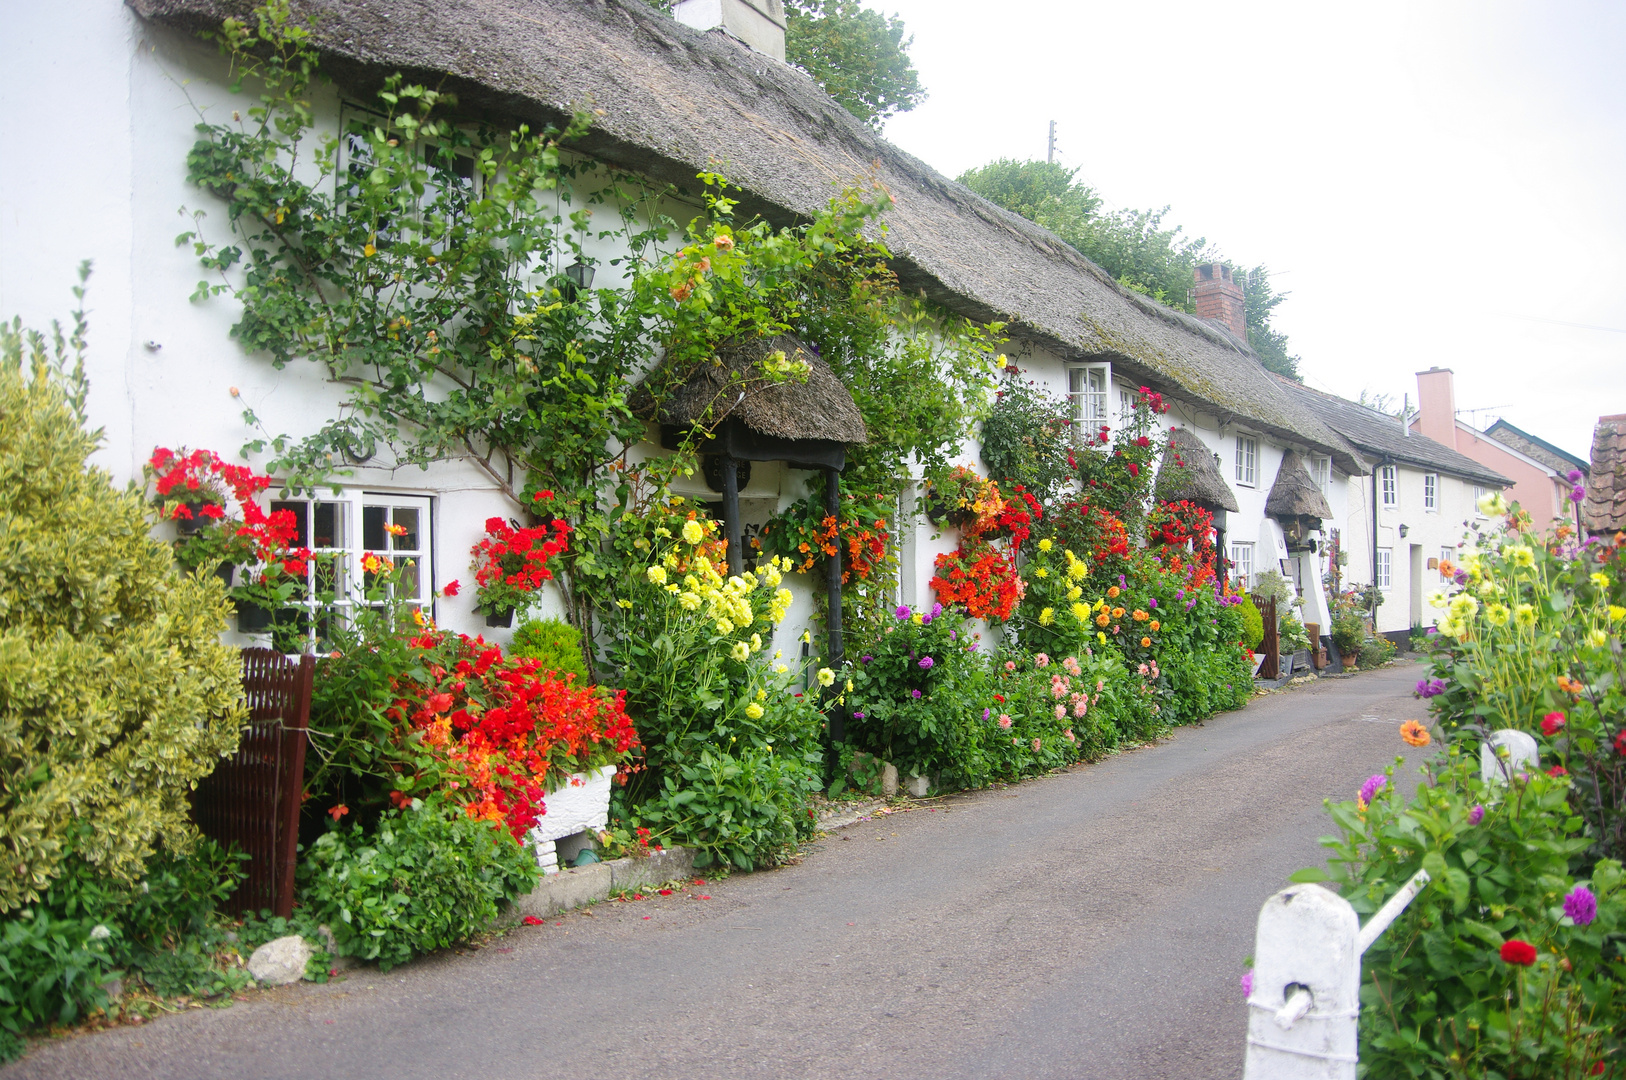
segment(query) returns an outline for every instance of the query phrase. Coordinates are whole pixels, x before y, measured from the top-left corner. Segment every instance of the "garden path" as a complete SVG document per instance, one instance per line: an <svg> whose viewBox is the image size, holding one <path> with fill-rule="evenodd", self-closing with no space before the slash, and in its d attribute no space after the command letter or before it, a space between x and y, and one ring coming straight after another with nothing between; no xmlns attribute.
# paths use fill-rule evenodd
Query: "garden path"
<svg viewBox="0 0 1626 1080"><path fill-rule="evenodd" d="M201 1010L40 1048L0 1078L288 1077L415 1078L958 1077L1216 1078L1240 1076L1246 1019L1238 984L1260 904L1297 868L1320 862L1324 797L1346 798L1404 749L1397 724L1425 712L1409 694L1421 668L1406 665L1270 695L1153 747L1021 785L946 799L848 827L810 847L801 864L633 903L605 905L514 932L472 955L442 955L386 974L358 969L331 983L271 990L226 1010Z"/></svg>

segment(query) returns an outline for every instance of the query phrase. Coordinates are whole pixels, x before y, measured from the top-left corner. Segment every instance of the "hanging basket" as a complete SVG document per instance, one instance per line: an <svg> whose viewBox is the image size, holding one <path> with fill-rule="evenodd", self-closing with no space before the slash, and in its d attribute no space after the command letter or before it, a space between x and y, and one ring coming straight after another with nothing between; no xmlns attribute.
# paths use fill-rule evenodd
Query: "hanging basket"
<svg viewBox="0 0 1626 1080"><path fill-rule="evenodd" d="M509 628L513 626L514 610L510 608L485 616L485 623L488 627L497 628Z"/></svg>

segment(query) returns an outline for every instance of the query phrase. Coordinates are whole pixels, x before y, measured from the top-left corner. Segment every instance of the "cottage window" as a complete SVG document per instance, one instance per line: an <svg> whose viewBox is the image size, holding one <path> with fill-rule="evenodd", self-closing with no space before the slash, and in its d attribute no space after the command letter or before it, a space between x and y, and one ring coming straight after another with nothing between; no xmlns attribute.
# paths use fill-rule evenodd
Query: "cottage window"
<svg viewBox="0 0 1626 1080"><path fill-rule="evenodd" d="M1424 509L1429 512L1438 512L1438 500L1439 478L1437 473L1425 473L1424 478Z"/></svg>
<svg viewBox="0 0 1626 1080"><path fill-rule="evenodd" d="M1120 402L1119 419L1120 425L1127 424L1133 415L1136 394L1128 390L1120 390Z"/></svg>
<svg viewBox="0 0 1626 1080"><path fill-rule="evenodd" d="M1110 364L1090 364L1068 368L1068 394L1071 413L1075 426L1085 441L1090 441L1101 426L1110 424L1111 420L1108 410L1108 392L1110 385Z"/></svg>
<svg viewBox="0 0 1626 1080"><path fill-rule="evenodd" d="M1445 566L1449 564L1454 566L1457 559L1457 552L1455 548L1451 547L1442 547L1440 553L1440 576L1442 580L1448 580L1445 570Z"/></svg>
<svg viewBox="0 0 1626 1080"><path fill-rule="evenodd" d="M293 604L315 612L320 608L330 609L345 623L356 608L366 603L365 594L372 583L362 564L369 553L401 569L400 581L393 587L395 600L427 610L432 603L434 584L431 532L431 501L430 497L349 490L315 499L272 501L271 509L292 511L297 525L295 545L311 549L303 594ZM328 626L311 623L312 634L327 632Z"/></svg>
<svg viewBox="0 0 1626 1080"><path fill-rule="evenodd" d="M1393 465L1383 465L1380 470L1381 494L1382 505L1386 507L1394 507L1398 504L1397 467Z"/></svg>
<svg viewBox="0 0 1626 1080"><path fill-rule="evenodd" d="M1375 577L1378 588L1384 590L1390 589L1392 585L1392 548L1379 548L1376 552L1376 568Z"/></svg>
<svg viewBox="0 0 1626 1080"><path fill-rule="evenodd" d="M1247 542L1237 542L1230 545L1231 581L1235 588L1246 589L1250 586L1254 568L1254 552L1255 544Z"/></svg>
<svg viewBox="0 0 1626 1080"><path fill-rule="evenodd" d="M1256 486L1258 448L1257 439L1239 434L1236 438L1235 461L1235 478L1238 483L1247 486Z"/></svg>
<svg viewBox="0 0 1626 1080"><path fill-rule="evenodd" d="M1486 487L1479 485L1475 485L1473 491L1473 497L1474 505L1473 512L1475 517L1482 518L1486 517L1485 513L1480 507L1480 501L1485 497L1488 492Z"/></svg>
<svg viewBox="0 0 1626 1080"><path fill-rule="evenodd" d="M1325 495L1330 494L1331 478L1331 466L1330 457L1322 456L1316 456L1311 459L1313 477L1319 490Z"/></svg>

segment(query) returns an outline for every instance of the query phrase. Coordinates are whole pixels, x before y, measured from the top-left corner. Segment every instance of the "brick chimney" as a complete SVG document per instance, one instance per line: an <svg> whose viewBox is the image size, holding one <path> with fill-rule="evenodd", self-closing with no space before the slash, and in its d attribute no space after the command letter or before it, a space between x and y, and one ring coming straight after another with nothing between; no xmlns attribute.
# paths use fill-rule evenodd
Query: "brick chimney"
<svg viewBox="0 0 1626 1080"><path fill-rule="evenodd" d="M1200 318L1218 321L1244 342L1248 340L1245 302L1243 292L1230 267L1216 263L1198 265L1196 269L1194 300L1196 313Z"/></svg>
<svg viewBox="0 0 1626 1080"><path fill-rule="evenodd" d="M1417 374L1419 396L1417 430L1423 435L1453 449L1458 448L1454 398L1453 371L1448 368L1433 367Z"/></svg>
<svg viewBox="0 0 1626 1080"><path fill-rule="evenodd" d="M681 23L702 31L719 29L756 51L782 61L786 59L785 38L786 18L781 0L678 0L673 9L673 16Z"/></svg>

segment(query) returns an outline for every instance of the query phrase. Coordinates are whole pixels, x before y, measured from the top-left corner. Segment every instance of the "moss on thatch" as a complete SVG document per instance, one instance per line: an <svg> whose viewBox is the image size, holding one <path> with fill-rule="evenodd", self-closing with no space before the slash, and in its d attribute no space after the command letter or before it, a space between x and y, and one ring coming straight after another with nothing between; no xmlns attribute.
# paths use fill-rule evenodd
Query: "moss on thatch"
<svg viewBox="0 0 1626 1080"><path fill-rule="evenodd" d="M1170 441L1164 452L1156 481L1155 496L1164 501L1190 500L1230 512L1239 512L1239 505L1235 495L1222 477L1213 453L1192 430L1178 427L1171 432Z"/></svg>
<svg viewBox="0 0 1626 1080"><path fill-rule="evenodd" d="M686 374L670 371L664 364L652 371L633 393L630 404L637 416L685 428L698 423L710 428L731 417L758 434L786 440L821 440L851 444L867 443L867 429L852 396L814 349L788 335L721 348L711 362L698 365ZM781 350L791 364L801 361L809 365L807 378L776 382L765 379L761 361Z"/></svg>
<svg viewBox="0 0 1626 1080"><path fill-rule="evenodd" d="M1315 482L1299 454L1290 450L1284 456L1266 503L1266 514L1277 518L1310 517L1324 520L1331 519L1333 515L1325 497Z"/></svg>

